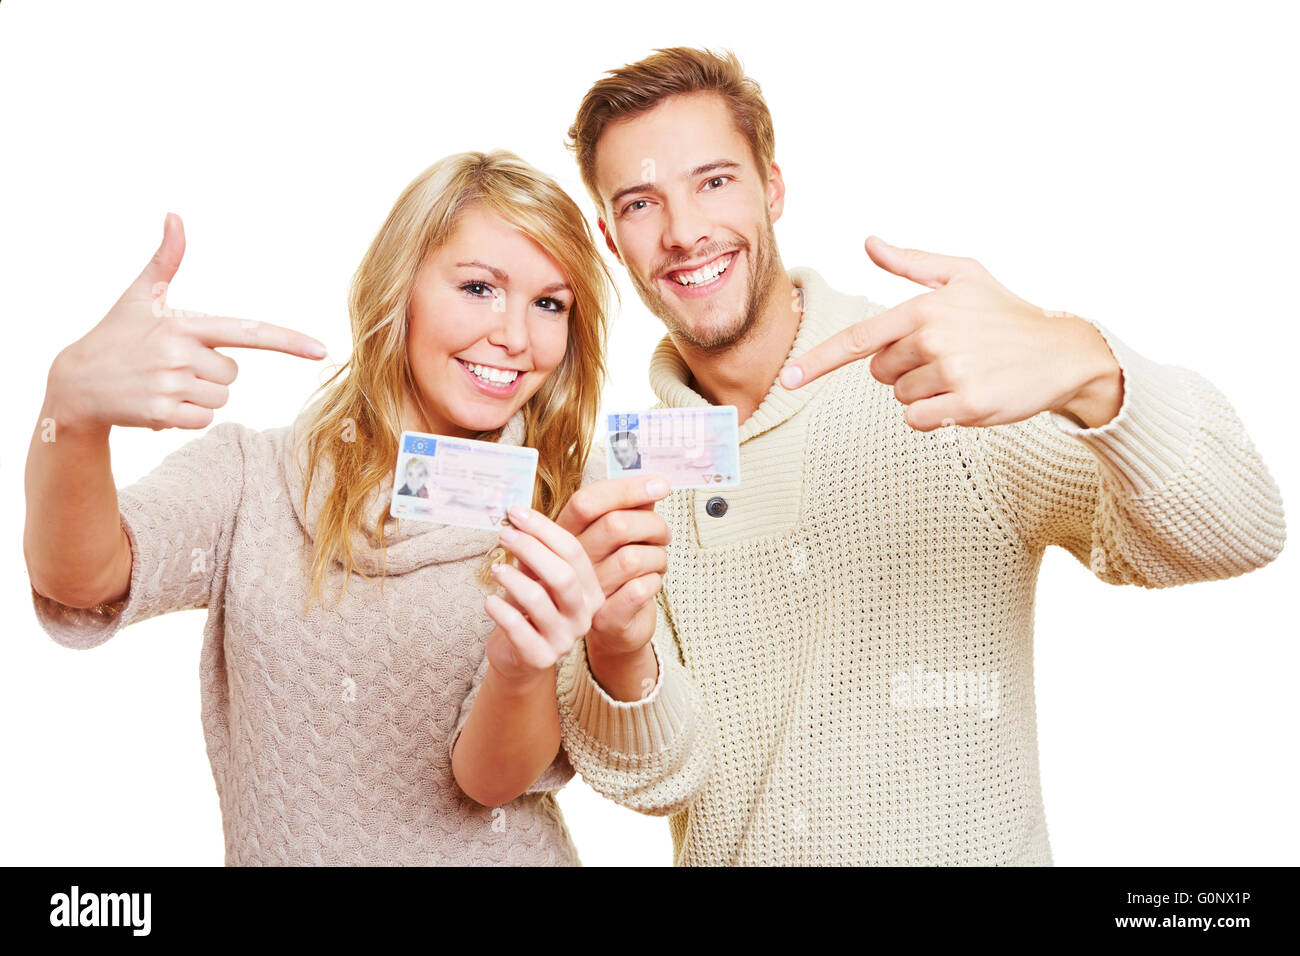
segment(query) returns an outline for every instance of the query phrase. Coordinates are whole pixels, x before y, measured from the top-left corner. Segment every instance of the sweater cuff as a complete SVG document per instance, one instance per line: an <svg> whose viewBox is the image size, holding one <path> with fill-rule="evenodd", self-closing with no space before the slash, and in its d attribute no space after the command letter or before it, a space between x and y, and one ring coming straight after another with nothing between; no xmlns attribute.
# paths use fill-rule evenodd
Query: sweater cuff
<svg viewBox="0 0 1300 956"><path fill-rule="evenodd" d="M691 706L689 695L681 679L680 669L667 663L656 642L650 642L659 668L656 684L649 694L637 701L618 701L609 696L590 672L585 641L562 662L558 690L561 709L569 712L582 732L614 753L638 757L664 752L673 746L690 716Z"/></svg>
<svg viewBox="0 0 1300 956"><path fill-rule="evenodd" d="M1187 386L1185 370L1156 363L1142 356L1095 320L1085 319L1099 331L1119 364L1124 392L1120 410L1112 420L1098 427L1082 428L1065 415L1051 411L1050 418L1060 430L1077 438L1087 446L1130 496L1138 497L1157 489L1183 470L1184 464L1192 451L1197 425L1196 414L1185 396L1195 393Z"/></svg>
<svg viewBox="0 0 1300 956"><path fill-rule="evenodd" d="M56 643L72 649L91 649L106 642L129 624L144 617L144 583L141 579L150 556L142 556L142 545L129 516L130 502L122 499L119 510L119 523L126 532L132 554L132 564L127 595L117 600L88 608L74 608L42 595L29 583L37 622Z"/></svg>

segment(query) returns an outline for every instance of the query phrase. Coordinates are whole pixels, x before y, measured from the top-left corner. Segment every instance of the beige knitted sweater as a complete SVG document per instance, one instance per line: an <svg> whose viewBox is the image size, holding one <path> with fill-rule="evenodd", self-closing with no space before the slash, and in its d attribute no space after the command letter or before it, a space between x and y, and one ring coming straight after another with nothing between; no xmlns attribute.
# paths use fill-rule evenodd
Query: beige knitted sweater
<svg viewBox="0 0 1300 956"><path fill-rule="evenodd" d="M1231 577L1267 564L1284 546L1284 516L1278 489L1225 397L1200 374L1146 360L1098 324L1125 374L1124 404L1113 422L1086 430L1048 411L1011 425L918 432L907 426L894 394L857 361L792 392L775 383L740 431L742 485L729 489L675 491L658 506L673 533L655 643L662 667L659 685L640 703L613 702L591 679L584 652L569 655L559 674L565 745L573 765L594 788L637 811L669 815L677 864L1051 864L1039 776L1033 674L1034 595L1039 563L1048 544L1065 548L1105 583L1159 587ZM803 289L805 307L791 357L885 307L832 289L811 269L795 269L790 278ZM703 406L682 358L666 336L654 352L649 377L662 407ZM705 504L716 495L727 500L725 515L711 516Z"/></svg>
<svg viewBox="0 0 1300 956"><path fill-rule="evenodd" d="M305 423L310 407L292 425L259 432L235 423L221 423L166 457L150 475L118 491L121 519L131 541L133 564L128 597L97 609L76 611L32 592L38 621L57 642L75 648L94 648L131 623L180 609L208 608L199 661L201 720L223 817L227 864L576 864L578 859L552 792L573 776L563 752L526 794L495 811L477 804L459 791L450 767L450 747L468 714L486 667L485 640L493 628L475 575L496 533L388 517L387 578L380 586L381 551L354 533L358 564L371 580L352 574L342 603L301 616L315 522L332 479L328 467L313 480L311 502L302 511L303 470L288 454L290 431ZM370 495L366 527L389 508L390 488ZM499 441L517 445L522 441L523 412L508 422ZM334 595L344 572L337 564L325 586Z"/></svg>

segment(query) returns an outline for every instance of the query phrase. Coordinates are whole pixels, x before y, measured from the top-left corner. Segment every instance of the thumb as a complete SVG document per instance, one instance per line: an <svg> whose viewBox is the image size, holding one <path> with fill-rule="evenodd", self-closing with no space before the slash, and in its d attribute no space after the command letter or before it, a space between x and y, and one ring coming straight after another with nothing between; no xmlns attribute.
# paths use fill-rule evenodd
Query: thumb
<svg viewBox="0 0 1300 956"><path fill-rule="evenodd" d="M894 274L934 289L940 288L953 279L970 271L977 266L974 261L966 258L943 255L922 250L892 246L876 236L870 236L864 245L867 253L878 266Z"/></svg>
<svg viewBox="0 0 1300 956"><path fill-rule="evenodd" d="M153 288L158 283L170 283L178 269L185 251L185 238L182 220L177 214L168 212L165 219L163 239L159 247L132 286L132 292L148 297L153 297Z"/></svg>

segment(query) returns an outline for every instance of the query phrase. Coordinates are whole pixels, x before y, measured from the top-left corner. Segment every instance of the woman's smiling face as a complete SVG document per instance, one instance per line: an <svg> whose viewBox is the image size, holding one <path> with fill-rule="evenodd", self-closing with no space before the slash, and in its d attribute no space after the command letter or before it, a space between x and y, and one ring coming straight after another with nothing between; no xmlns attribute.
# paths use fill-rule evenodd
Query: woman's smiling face
<svg viewBox="0 0 1300 956"><path fill-rule="evenodd" d="M416 276L409 309L408 357L428 418L420 422L418 412L406 427L459 438L500 427L533 396L564 357L574 296L558 264L541 246L513 226L476 204L463 210L452 236L424 260Z"/></svg>

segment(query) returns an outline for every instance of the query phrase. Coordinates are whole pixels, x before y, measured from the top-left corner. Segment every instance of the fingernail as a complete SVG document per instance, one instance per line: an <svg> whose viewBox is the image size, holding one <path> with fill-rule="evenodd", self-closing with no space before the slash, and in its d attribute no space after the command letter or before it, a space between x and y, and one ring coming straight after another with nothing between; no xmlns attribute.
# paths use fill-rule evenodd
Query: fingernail
<svg viewBox="0 0 1300 956"><path fill-rule="evenodd" d="M532 517L532 511L527 506L520 504L511 504L508 509L510 516L518 523L524 523Z"/></svg>
<svg viewBox="0 0 1300 956"><path fill-rule="evenodd" d="M306 348L310 355L315 358L323 358L327 352L326 346L317 340L311 339L307 344Z"/></svg>
<svg viewBox="0 0 1300 956"><path fill-rule="evenodd" d="M669 492L669 487L666 481L656 478L648 481L646 485L646 490L648 495L655 499L665 496Z"/></svg>
<svg viewBox="0 0 1300 956"><path fill-rule="evenodd" d="M501 540L507 542L513 541L518 536L518 532L512 528L506 527L501 530L500 535Z"/></svg>
<svg viewBox="0 0 1300 956"><path fill-rule="evenodd" d="M780 374L780 380L784 387L789 388L794 388L799 386L803 379L803 374L801 368L797 366L788 366L783 368Z"/></svg>

